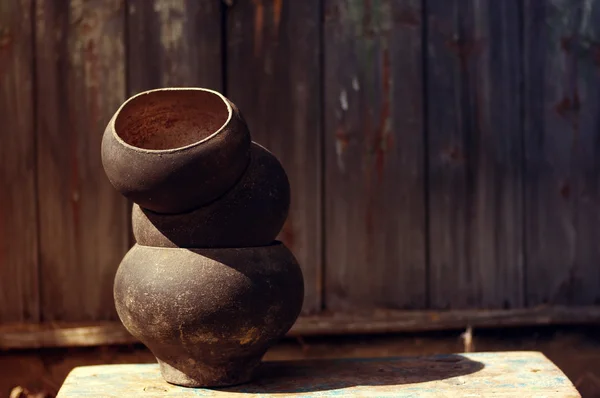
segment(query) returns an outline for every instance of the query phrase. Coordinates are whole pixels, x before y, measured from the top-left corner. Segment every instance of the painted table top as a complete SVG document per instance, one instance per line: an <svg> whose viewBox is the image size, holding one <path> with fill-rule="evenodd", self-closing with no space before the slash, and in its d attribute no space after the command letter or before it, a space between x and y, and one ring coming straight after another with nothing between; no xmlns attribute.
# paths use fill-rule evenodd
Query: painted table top
<svg viewBox="0 0 600 398"><path fill-rule="evenodd" d="M259 371L258 377L253 383L221 389L187 388L170 385L162 379L157 364L135 364L90 366L75 368L66 379L57 398L84 397L217 397L224 396L265 397L277 396L330 397L348 396L357 397L515 397L520 398L581 397L570 381L551 361L538 352L498 352L443 355L423 357L319 360L265 362Z"/></svg>

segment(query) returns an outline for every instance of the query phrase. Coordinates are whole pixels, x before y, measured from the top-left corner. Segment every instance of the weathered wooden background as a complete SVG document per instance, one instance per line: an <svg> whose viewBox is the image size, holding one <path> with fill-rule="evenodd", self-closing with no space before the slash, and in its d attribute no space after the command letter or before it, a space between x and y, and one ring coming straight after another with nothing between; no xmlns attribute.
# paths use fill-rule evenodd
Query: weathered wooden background
<svg viewBox="0 0 600 398"><path fill-rule="evenodd" d="M254 138L279 156L289 174L293 191L292 213L281 235L303 265L306 283L305 314L364 310L487 309L600 305L600 0L4 0L0 0L0 322L113 321L112 280L119 262L131 243L128 204L109 184L100 165L100 138L106 124L123 99L140 91L163 86L204 86L222 91L242 108Z"/></svg>

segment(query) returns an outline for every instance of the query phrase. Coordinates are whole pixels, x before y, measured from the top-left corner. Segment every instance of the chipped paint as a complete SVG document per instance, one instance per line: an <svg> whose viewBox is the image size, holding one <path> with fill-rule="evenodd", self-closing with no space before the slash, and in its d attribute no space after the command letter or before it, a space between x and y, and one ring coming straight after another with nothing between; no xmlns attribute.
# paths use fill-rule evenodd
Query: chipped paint
<svg viewBox="0 0 600 398"><path fill-rule="evenodd" d="M280 30L279 29L281 21L281 17L283 5L283 0L273 0L273 20L276 32Z"/></svg>
<svg viewBox="0 0 600 398"><path fill-rule="evenodd" d="M262 48L262 38L264 23L264 9L263 0L253 0L254 8L254 55L258 57L261 52Z"/></svg>
<svg viewBox="0 0 600 398"><path fill-rule="evenodd" d="M355 75L352 80L352 87L354 91L360 91L360 84L358 79Z"/></svg>
<svg viewBox="0 0 600 398"><path fill-rule="evenodd" d="M162 47L167 51L176 49L182 45L184 34L184 16L186 12L185 0L174 0L164 1L156 0L154 3L154 10L158 16L159 20L159 25L161 30L160 39Z"/></svg>
<svg viewBox="0 0 600 398"><path fill-rule="evenodd" d="M262 365L261 378L256 381L223 389L183 387L167 383L161 377L159 364L122 364L89 366L76 368L69 374L59 393L59 397L105 396L109 394L126 397L139 395L139 391L160 392L161 397L197 396L201 397L244 396L249 398L274 396L331 397L364 397L368 396L395 397L485 396L578 397L579 395L571 382L554 364L538 352L504 352L500 353L475 353L440 355L424 357L351 358L303 361L267 361Z"/></svg>
<svg viewBox="0 0 600 398"><path fill-rule="evenodd" d="M340 93L339 99L342 110L347 111L348 109L348 101L347 94L346 90L342 90Z"/></svg>

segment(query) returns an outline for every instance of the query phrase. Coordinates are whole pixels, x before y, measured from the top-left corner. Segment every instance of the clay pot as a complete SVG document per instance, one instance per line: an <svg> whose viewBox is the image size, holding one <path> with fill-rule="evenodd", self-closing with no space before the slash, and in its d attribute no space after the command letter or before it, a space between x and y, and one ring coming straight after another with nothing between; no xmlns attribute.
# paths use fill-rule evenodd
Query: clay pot
<svg viewBox="0 0 600 398"><path fill-rule="evenodd" d="M287 217L290 201L290 188L286 173L277 159L267 150L256 143L252 143L250 164L239 182L226 194L212 203L185 214L158 214L134 204L132 214L133 233L138 244L149 246L194 248L199 247L244 247L269 245L277 236Z"/></svg>
<svg viewBox="0 0 600 398"><path fill-rule="evenodd" d="M112 185L126 197L143 207L159 213L181 213L206 205L230 190L243 173L249 163L251 138L244 119L234 104L217 92L199 88L172 88L147 91L129 98L113 116L104 133L102 143L102 160L105 171Z"/></svg>
<svg viewBox="0 0 600 398"><path fill-rule="evenodd" d="M186 386L222 386L238 384L249 380L268 347L287 332L299 314L303 299L303 281L301 271L293 255L283 244L277 242L269 246L246 248L208 249L185 249L159 248L136 245L125 256L116 274L114 289L115 302L120 319L128 330L148 347L158 359L163 377L170 383Z"/></svg>

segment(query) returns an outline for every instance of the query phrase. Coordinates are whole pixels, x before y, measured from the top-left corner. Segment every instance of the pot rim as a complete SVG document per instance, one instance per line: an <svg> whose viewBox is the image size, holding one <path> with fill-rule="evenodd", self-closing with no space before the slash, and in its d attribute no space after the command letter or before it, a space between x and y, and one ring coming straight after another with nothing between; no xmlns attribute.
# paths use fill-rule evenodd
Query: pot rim
<svg viewBox="0 0 600 398"><path fill-rule="evenodd" d="M109 123L111 129L111 133L120 144L135 151L146 153L172 153L185 150L195 146L197 146L209 140L222 132L232 119L233 115L233 110L230 101L222 94L217 91L206 88L196 87L170 87L166 88L160 88L143 91L130 97L119 107L114 116ZM117 133L115 123L123 109L131 102L139 97L152 94L156 92L163 92L165 91L200 91L210 93L219 97L226 106L228 113L227 120L221 125L222 126L210 135L200 140L184 146L167 149L149 149L137 147L127 143Z"/></svg>

